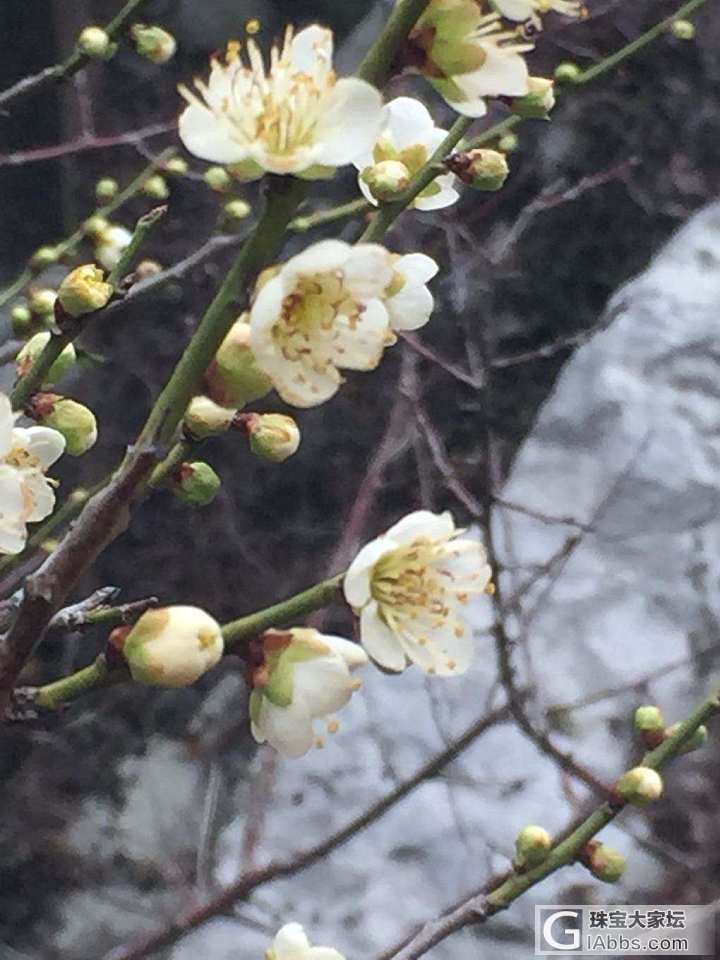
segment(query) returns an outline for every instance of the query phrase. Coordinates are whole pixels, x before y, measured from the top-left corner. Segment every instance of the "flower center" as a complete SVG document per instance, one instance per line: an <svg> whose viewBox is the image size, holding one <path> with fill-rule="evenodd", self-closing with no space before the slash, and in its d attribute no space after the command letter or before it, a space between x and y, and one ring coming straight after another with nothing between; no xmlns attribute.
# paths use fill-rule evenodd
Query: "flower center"
<svg viewBox="0 0 720 960"><path fill-rule="evenodd" d="M17 468L26 469L35 469L42 472L42 463L37 457L32 455L25 447L13 447L4 459L6 463Z"/></svg>

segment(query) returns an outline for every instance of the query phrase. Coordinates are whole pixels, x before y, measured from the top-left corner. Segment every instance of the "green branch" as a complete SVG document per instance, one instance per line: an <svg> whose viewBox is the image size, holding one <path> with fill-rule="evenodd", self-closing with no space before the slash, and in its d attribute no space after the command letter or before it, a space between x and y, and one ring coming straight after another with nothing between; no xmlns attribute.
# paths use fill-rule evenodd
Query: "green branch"
<svg viewBox="0 0 720 960"><path fill-rule="evenodd" d="M361 197L331 208L319 210L309 214L295 217L289 225L290 229L296 232L305 232L316 227L325 225L338 220L355 216L373 210L373 206L365 198Z"/></svg>
<svg viewBox="0 0 720 960"><path fill-rule="evenodd" d="M394 67L395 60L401 46L428 5L429 0L399 0L392 10L382 34L368 52L358 70L359 77L376 86L381 86L390 75Z"/></svg>

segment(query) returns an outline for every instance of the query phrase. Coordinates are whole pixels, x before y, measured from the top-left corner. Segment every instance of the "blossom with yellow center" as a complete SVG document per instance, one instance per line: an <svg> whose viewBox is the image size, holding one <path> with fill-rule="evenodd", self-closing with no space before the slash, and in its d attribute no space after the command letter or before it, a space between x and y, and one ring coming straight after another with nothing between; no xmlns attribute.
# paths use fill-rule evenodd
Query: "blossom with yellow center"
<svg viewBox="0 0 720 960"><path fill-rule="evenodd" d="M213 58L208 82L194 81L199 96L184 87L179 88L189 104L179 119L179 135L189 152L210 162L233 165L237 175L246 180L259 178L265 172L315 177L325 169L347 164L372 146L382 123L382 99L376 88L357 78L338 79L333 69L333 36L330 30L313 25L296 34L288 27L282 48L273 47L267 70L257 44L251 39L245 42L249 66L241 61L239 41L229 44L224 62Z"/></svg>
<svg viewBox="0 0 720 960"><path fill-rule="evenodd" d="M412 661L429 673L445 676L461 674L466 671L472 659L473 645L471 634L465 623L465 607L471 597L487 591L491 575L484 548L478 541L462 537L450 513L436 514L421 510L408 515L359 552L343 579L345 598L360 617L361 642L370 657L388 670L401 671Z"/></svg>
<svg viewBox="0 0 720 960"><path fill-rule="evenodd" d="M0 393L0 553L15 554L23 551L27 538L26 523L41 521L52 512L55 502L55 496L52 484L45 476L45 472L61 455L65 448L65 440L56 430L46 427L18 428L14 426L16 417L12 412L10 401L6 395Z"/></svg>
<svg viewBox="0 0 720 960"><path fill-rule="evenodd" d="M402 164L410 176L418 172L446 137L447 131L436 127L428 110L420 101L410 97L398 97L387 104L385 123L378 139L371 150L356 159L354 163L360 173L358 181L361 190L370 203L378 204L362 174L367 169L387 161L394 161ZM453 185L455 179L451 173L438 177L416 197L412 205L419 210L434 210L453 205L459 196Z"/></svg>
<svg viewBox="0 0 720 960"><path fill-rule="evenodd" d="M454 110L469 117L481 117L488 111L484 97L503 96L522 96L527 93L528 70L522 54L533 48L519 28L507 28L497 11L488 12L480 0L431 0L409 37L408 55L411 64L422 72Z"/></svg>
<svg viewBox="0 0 720 960"><path fill-rule="evenodd" d="M493 0L493 4L501 15L509 19L516 21L536 20L540 15L555 12L570 17L581 17L586 16L586 9L581 0Z"/></svg>
<svg viewBox="0 0 720 960"><path fill-rule="evenodd" d="M316 946L311 946L302 926L296 922L291 922L283 926L276 935L271 945L265 953L265 960L346 960L335 948Z"/></svg>

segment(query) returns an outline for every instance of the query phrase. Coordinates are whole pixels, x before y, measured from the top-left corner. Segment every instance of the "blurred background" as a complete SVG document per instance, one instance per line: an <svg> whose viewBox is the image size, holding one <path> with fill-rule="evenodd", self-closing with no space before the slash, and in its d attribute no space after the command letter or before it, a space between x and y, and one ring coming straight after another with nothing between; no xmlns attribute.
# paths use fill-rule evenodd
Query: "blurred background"
<svg viewBox="0 0 720 960"><path fill-rule="evenodd" d="M343 567L358 547L412 508L451 509L462 523L494 525L504 605L499 611L534 723L602 782L635 756L630 719L636 705L657 700L673 722L702 695L717 664L720 567L717 550L720 471L717 308L720 296L720 110L720 14L711 2L699 12L692 43L667 35L599 82L564 95L550 122L524 122L507 186L496 195L465 191L457 205L437 214L405 214L387 242L397 252L423 250L441 263L434 319L412 342L397 345L376 374L352 376L333 402L300 415L303 446L284 467L260 462L229 436L208 443L207 458L223 477L223 492L210 507L196 512L163 493L144 503L127 533L105 553L77 595L113 583L126 601L146 596L204 606L221 621L258 609ZM431 683L410 671L398 679L372 674L326 749L294 763L257 749L249 736L242 664L232 657L192 690L164 692L124 686L86 699L58 717L1 731L0 958L94 960L193 907L271 856L285 858L330 834L408 777L502 700L487 602L476 609L479 664L465 679ZM294 918L349 957L373 957L508 864L514 834L528 821L559 830L588 805L588 786L572 767L563 769L503 715L464 752L318 866L264 887L158 956L215 960L259 956L280 924ZM123 45L115 58L0 114L0 288L12 282L36 247L68 235L94 209L93 183L105 174L127 183L165 146L176 144L177 84L205 71L208 55L257 16L265 43L288 21L329 23L337 33L340 69L352 70L384 22L391 3L321 0L156 0L142 15L175 33L179 54L165 67L152 66ZM92 356L68 389L97 413L101 438L92 455L58 467L63 490L94 483L118 462L215 289L232 252L227 249L84 337ZM621 888L602 888L577 866L542 887L536 902L693 903L719 897L717 746L683 759L668 776L667 797L648 815L628 817L607 835L631 860ZM119 6L110 0L37 0L0 6L0 89L66 55L83 25L109 20ZM677 1L589 2L590 19L577 23L551 18L532 58L532 73L548 74L560 60L594 63L678 7ZM195 176L171 182L170 212L146 249L166 267L195 251L214 231L221 200L202 183L203 164L190 158ZM441 960L500 950L509 958L531 956L532 896L484 928L449 939L432 953ZM40 647L26 680L43 682L90 661L106 640L100 630ZM441 127L454 117L419 78L398 77L386 93L420 95ZM352 170L314 192L307 209L357 196ZM324 235L358 236L357 222L292 239L290 251ZM139 197L117 216L128 228L152 203ZM353 628L340 606L323 621L340 633ZM254 187L242 194L257 207Z"/></svg>

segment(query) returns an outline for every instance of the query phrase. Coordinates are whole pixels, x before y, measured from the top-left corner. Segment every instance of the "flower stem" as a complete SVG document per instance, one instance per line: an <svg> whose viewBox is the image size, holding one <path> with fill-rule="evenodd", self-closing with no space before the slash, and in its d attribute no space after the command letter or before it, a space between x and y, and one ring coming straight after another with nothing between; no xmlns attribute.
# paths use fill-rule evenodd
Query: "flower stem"
<svg viewBox="0 0 720 960"><path fill-rule="evenodd" d="M385 82L392 71L396 56L402 44L428 5L429 0L399 0L394 7L381 34L366 55L358 71L358 77L379 87Z"/></svg>
<svg viewBox="0 0 720 960"><path fill-rule="evenodd" d="M358 198L337 206L316 211L306 215L301 215L292 220L289 226L294 232L305 232L313 228L369 211L373 209L372 205L364 198Z"/></svg>
<svg viewBox="0 0 720 960"><path fill-rule="evenodd" d="M38 688L33 701L39 706L46 709L56 709L66 702L73 700L90 690L110 684L112 675L108 668L104 657L100 656L91 664L75 673ZM122 674L119 670L116 675L119 680Z"/></svg>

